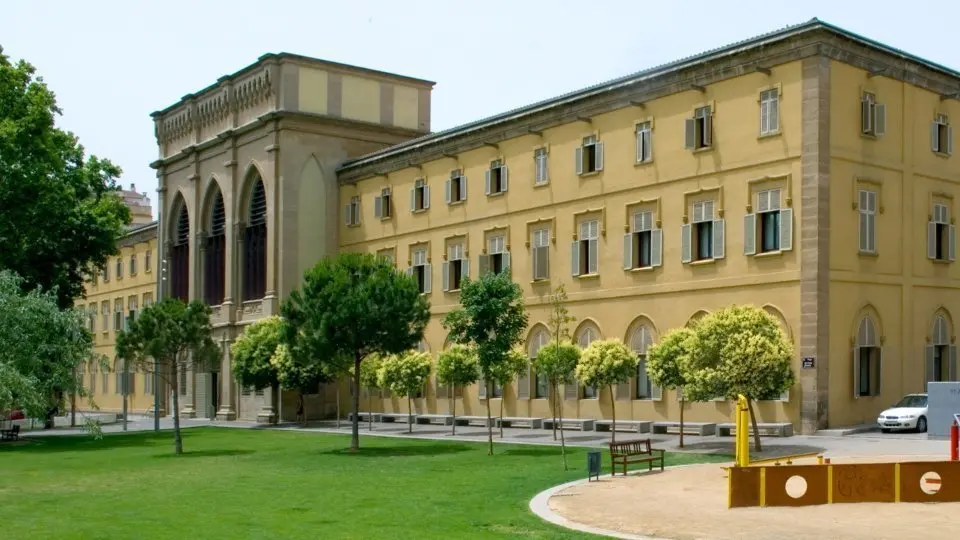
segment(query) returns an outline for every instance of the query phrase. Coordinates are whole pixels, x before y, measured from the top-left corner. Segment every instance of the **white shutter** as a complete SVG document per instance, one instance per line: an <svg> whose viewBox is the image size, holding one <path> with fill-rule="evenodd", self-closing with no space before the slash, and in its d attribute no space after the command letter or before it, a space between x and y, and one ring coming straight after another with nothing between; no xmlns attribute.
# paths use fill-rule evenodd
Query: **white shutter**
<svg viewBox="0 0 960 540"><path fill-rule="evenodd" d="M442 289L444 292L449 291L449 262L442 262Z"/></svg>
<svg viewBox="0 0 960 540"><path fill-rule="evenodd" d="M877 103L874 107L875 120L874 132L877 137L885 135L886 108L884 104Z"/></svg>
<svg viewBox="0 0 960 540"><path fill-rule="evenodd" d="M641 163L644 159L644 131L638 130L636 132L636 162Z"/></svg>
<svg viewBox="0 0 960 540"><path fill-rule="evenodd" d="M652 229L650 238L651 246L650 248L651 252L651 267L658 267L662 266L663 252L663 233L662 229Z"/></svg>
<svg viewBox="0 0 960 540"><path fill-rule="evenodd" d="M506 192L508 189L508 168L506 164L501 167L501 192Z"/></svg>
<svg viewBox="0 0 960 540"><path fill-rule="evenodd" d="M685 149L692 150L696 148L696 119L692 118L687 118L685 121Z"/></svg>
<svg viewBox="0 0 960 540"><path fill-rule="evenodd" d="M594 144L595 152L595 159L596 171L602 171L604 164L604 146L603 142L598 142Z"/></svg>
<svg viewBox="0 0 960 540"><path fill-rule="evenodd" d="M445 183L445 200L448 205L452 202L452 179L447 179Z"/></svg>
<svg viewBox="0 0 960 540"><path fill-rule="evenodd" d="M487 382L483 379L478 380L478 398L482 400L487 398Z"/></svg>
<svg viewBox="0 0 960 540"><path fill-rule="evenodd" d="M725 256L725 219L715 219L713 222L713 259L723 259Z"/></svg>
<svg viewBox="0 0 960 540"><path fill-rule="evenodd" d="M633 268L633 255L634 233L629 233L624 235L623 240L623 270L629 270Z"/></svg>
<svg viewBox="0 0 960 540"><path fill-rule="evenodd" d="M574 241L571 245L571 275L575 277L580 275L580 241Z"/></svg>
<svg viewBox="0 0 960 540"><path fill-rule="evenodd" d="M948 154L952 154L952 126L947 126L946 130L947 134L946 153Z"/></svg>
<svg viewBox="0 0 960 540"><path fill-rule="evenodd" d="M936 259L937 246L936 231L936 223L932 221L928 222L927 255L929 259Z"/></svg>
<svg viewBox="0 0 960 540"><path fill-rule="evenodd" d="M598 239L592 239L588 241L588 272L591 274L598 274Z"/></svg>
<svg viewBox="0 0 960 540"><path fill-rule="evenodd" d="M692 228L691 224L685 224L681 226L681 263L690 263L692 260Z"/></svg>
<svg viewBox="0 0 960 540"><path fill-rule="evenodd" d="M948 260L955 261L956 257L955 227L955 225L951 224L948 227Z"/></svg>
<svg viewBox="0 0 960 540"><path fill-rule="evenodd" d="M871 133L873 124L871 105L870 101L862 100L861 103L861 112L862 124L861 128L863 133L867 134Z"/></svg>
<svg viewBox="0 0 960 540"><path fill-rule="evenodd" d="M424 293L430 293L432 289L432 265L428 264L423 265L424 271Z"/></svg>
<svg viewBox="0 0 960 540"><path fill-rule="evenodd" d="M485 171L485 194L490 196L491 192L491 172L489 169Z"/></svg>
<svg viewBox="0 0 960 540"><path fill-rule="evenodd" d="M744 255L750 256L756 254L756 214L746 214L744 217Z"/></svg>
<svg viewBox="0 0 960 540"><path fill-rule="evenodd" d="M410 190L410 208L411 212L415 211L417 210L416 205L416 187L415 187Z"/></svg>
<svg viewBox="0 0 960 540"><path fill-rule="evenodd" d="M465 259L461 259L461 278L468 278L470 274L470 263L469 259L463 258Z"/></svg>
<svg viewBox="0 0 960 540"><path fill-rule="evenodd" d="M779 101L780 97L778 91L775 98L770 101L770 109L768 119L769 132L774 133L779 131Z"/></svg>
<svg viewBox="0 0 960 540"><path fill-rule="evenodd" d="M517 400L525 400L529 399L530 381L531 369L527 368L522 375L518 375L516 380L517 394Z"/></svg>
<svg viewBox="0 0 960 540"><path fill-rule="evenodd" d="M346 204L344 208L344 222L346 226L348 226L352 225L351 216L352 213L350 204Z"/></svg>
<svg viewBox="0 0 960 540"><path fill-rule="evenodd" d="M422 187L423 191L423 209L430 209L430 186L426 185Z"/></svg>
<svg viewBox="0 0 960 540"><path fill-rule="evenodd" d="M930 126L931 146L931 150L934 152L943 152L941 145L940 147L939 134L939 124L937 121L933 121Z"/></svg>
<svg viewBox="0 0 960 540"><path fill-rule="evenodd" d="M792 250L793 222L793 212L792 208L788 208L780 210L780 251L788 251Z"/></svg>
<svg viewBox="0 0 960 540"><path fill-rule="evenodd" d="M708 147L712 145L712 111L704 117L704 131L703 136L704 146Z"/></svg>
<svg viewBox="0 0 960 540"><path fill-rule="evenodd" d="M481 254L478 259L479 271L478 275L482 276L490 272L490 255L485 254Z"/></svg>
<svg viewBox="0 0 960 540"><path fill-rule="evenodd" d="M459 177L460 187L459 200L464 201L467 199L467 176L463 175Z"/></svg>
<svg viewBox="0 0 960 540"><path fill-rule="evenodd" d="M406 272L407 276L412 277L413 277L414 269L414 267L408 267L406 270Z"/></svg>
<svg viewBox="0 0 960 540"><path fill-rule="evenodd" d="M662 388L656 385L651 383L651 394L650 399L654 401L661 401L663 396Z"/></svg>
<svg viewBox="0 0 960 540"><path fill-rule="evenodd" d="M925 377L923 387L925 393L928 388L928 383L936 380L937 373L936 372L936 367L934 359L935 353L935 346L925 346Z"/></svg>
<svg viewBox="0 0 960 540"><path fill-rule="evenodd" d="M760 112L760 132L762 136L770 132L768 125L769 121L769 113L767 105L767 102L763 100L763 93L761 93Z"/></svg>
<svg viewBox="0 0 960 540"><path fill-rule="evenodd" d="M502 265L504 270L511 269L511 256L510 252L502 252ZM511 274L512 276L512 271Z"/></svg>
<svg viewBox="0 0 960 540"><path fill-rule="evenodd" d="M852 350L853 384L854 393L853 395L855 399L859 398L860 378L860 367L859 348L855 346Z"/></svg>
<svg viewBox="0 0 960 540"><path fill-rule="evenodd" d="M375 218L382 219L382 210L383 200L381 196L375 196L374 199L374 212Z"/></svg>
<svg viewBox="0 0 960 540"><path fill-rule="evenodd" d="M576 175L581 176L583 173L583 146L578 146L575 150L575 167Z"/></svg>
<svg viewBox="0 0 960 540"><path fill-rule="evenodd" d="M549 279L549 248L545 246L534 248L534 280L544 280Z"/></svg>

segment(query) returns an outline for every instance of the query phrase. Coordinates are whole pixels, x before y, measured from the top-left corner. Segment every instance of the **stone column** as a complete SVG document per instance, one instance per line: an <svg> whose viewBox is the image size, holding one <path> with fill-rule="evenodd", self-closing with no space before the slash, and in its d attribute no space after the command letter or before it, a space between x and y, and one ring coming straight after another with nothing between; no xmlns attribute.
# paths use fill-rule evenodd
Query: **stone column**
<svg viewBox="0 0 960 540"><path fill-rule="evenodd" d="M235 321L234 312L236 308L234 300L239 297L236 291L236 261L240 252L237 248L236 242L239 242L236 224L232 227L225 223L225 250L224 291L225 297L223 301L222 308L231 322ZM228 205L229 211L227 219L233 218L236 211L236 171L237 163L235 158L222 163L227 172L228 178L226 185L229 186L229 201Z"/></svg>
<svg viewBox="0 0 960 540"><path fill-rule="evenodd" d="M220 402L219 409L216 414L216 420L235 420L237 416L236 410L234 406L234 385L231 362L231 354L230 347L233 342L224 335L221 340L221 348L222 352L220 374Z"/></svg>
<svg viewBox="0 0 960 540"><path fill-rule="evenodd" d="M279 161L280 157L279 144L279 132L273 131L274 143L266 148L270 159L267 166L270 177L263 179L268 196L266 217L267 223L267 239L266 284L264 301L265 305L264 316L274 315L277 310L275 305L277 301L277 277L279 273L280 258L278 249L280 236L279 225L279 213L280 188Z"/></svg>
<svg viewBox="0 0 960 540"><path fill-rule="evenodd" d="M235 316L233 320L238 321L242 320L243 316L243 303L246 299L243 296L243 272L244 242L243 238L245 229L245 224L240 221L235 221L232 228L232 236L233 240L230 244L233 250L233 254L228 258L230 269L228 274L232 279L228 282L230 287L227 294L232 294L234 299L238 299L234 302L235 310Z"/></svg>
<svg viewBox="0 0 960 540"><path fill-rule="evenodd" d="M179 391L179 379L181 371L185 374L186 380L186 393L180 394L179 398L181 409L180 414L181 418L196 418L196 409L194 404L195 392L192 391L194 380L194 369L185 365L181 365L178 371L178 380L173 382L178 386L177 390Z"/></svg>

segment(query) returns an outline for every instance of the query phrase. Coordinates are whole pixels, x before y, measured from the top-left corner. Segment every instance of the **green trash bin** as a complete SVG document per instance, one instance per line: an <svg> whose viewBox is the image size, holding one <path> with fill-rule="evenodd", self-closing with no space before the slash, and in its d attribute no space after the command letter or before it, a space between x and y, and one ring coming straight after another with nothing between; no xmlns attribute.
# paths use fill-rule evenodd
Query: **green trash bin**
<svg viewBox="0 0 960 540"><path fill-rule="evenodd" d="M591 481L594 477L598 480L602 470L601 459L601 451L587 451L587 459L588 481Z"/></svg>

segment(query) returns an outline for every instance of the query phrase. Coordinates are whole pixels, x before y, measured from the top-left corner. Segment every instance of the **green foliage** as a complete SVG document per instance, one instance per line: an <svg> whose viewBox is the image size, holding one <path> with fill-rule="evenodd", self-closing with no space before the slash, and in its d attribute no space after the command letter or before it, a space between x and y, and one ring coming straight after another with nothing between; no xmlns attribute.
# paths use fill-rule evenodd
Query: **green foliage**
<svg viewBox="0 0 960 540"><path fill-rule="evenodd" d="M618 339L593 341L582 353L575 369L576 379L586 385L601 388L615 385L627 382L636 372L638 360L635 354Z"/></svg>
<svg viewBox="0 0 960 540"><path fill-rule="evenodd" d="M559 343L565 340L570 341L569 325L577 320L569 315L569 311L566 305L568 299L564 284L560 284L551 294L549 300L551 306L551 310L549 320L549 327L554 337L555 343Z"/></svg>
<svg viewBox="0 0 960 540"><path fill-rule="evenodd" d="M430 354L411 351L406 354L390 356L383 361L378 371L378 383L379 387L388 389L396 395L404 397L413 397L422 392L430 376L432 365Z"/></svg>
<svg viewBox="0 0 960 540"><path fill-rule="evenodd" d="M85 330L82 315L74 309L62 311L58 308L58 299L54 292L35 289L25 293L23 279L9 271L0 271L0 411L20 407L31 417L46 418L48 409L54 406L57 392L85 394L75 372L91 355L92 344L89 333Z"/></svg>
<svg viewBox="0 0 960 540"><path fill-rule="evenodd" d="M251 387L255 389L271 388L279 384L279 371L276 366L280 364L289 367L287 360L293 360L289 355L280 362L274 363L272 360L282 342L285 328L282 319L276 315L255 322L246 327L245 331L235 340L231 347L232 369L234 377L241 387Z"/></svg>
<svg viewBox="0 0 960 540"><path fill-rule="evenodd" d="M561 384L571 384L576 382L575 373L581 354L581 349L569 341L551 342L540 349L534 362L534 367L537 373L546 377L552 385Z"/></svg>
<svg viewBox="0 0 960 540"><path fill-rule="evenodd" d="M439 383L457 388L461 388L476 383L479 378L479 368L476 353L471 347L455 343L452 347L440 353L437 360L436 375Z"/></svg>
<svg viewBox="0 0 960 540"><path fill-rule="evenodd" d="M320 383L331 381L330 374L323 372L318 364L299 362L295 361L289 346L280 343L269 359L270 366L274 370L279 386L288 389L297 390L301 393L311 393L315 391Z"/></svg>
<svg viewBox="0 0 960 540"><path fill-rule="evenodd" d="M668 332L661 341L648 348L646 362L646 368L648 377L652 383L662 388L669 389L683 388L687 384L686 375L684 368L694 347L695 335L693 329L683 327Z"/></svg>
<svg viewBox="0 0 960 540"><path fill-rule="evenodd" d="M527 372L530 366L530 361L523 349L518 347L513 347L507 354L504 361L495 366L490 375L490 380L498 383L502 386L511 383L519 377Z"/></svg>
<svg viewBox="0 0 960 540"><path fill-rule="evenodd" d="M75 136L54 126L56 118L61 113L53 93L36 74L34 67L23 61L13 63L0 49L0 227L0 269L9 269L23 277L22 289L29 292L39 286L44 290L55 290L58 307L68 310L83 293L84 282L96 269L105 265L108 257L117 253L116 241L130 221L130 212L117 195L116 179L121 173L120 169L108 161L92 156L88 158Z"/></svg>
<svg viewBox="0 0 960 540"><path fill-rule="evenodd" d="M379 377L378 373L386 358L376 353L367 356L362 363L360 369L360 382L361 386L370 389L376 389L380 388ZM351 375L353 375L352 367L351 369Z"/></svg>
<svg viewBox="0 0 960 540"><path fill-rule="evenodd" d="M740 393L753 400L776 399L794 384L794 375L790 364L794 353L792 345L784 335L777 320L762 309L752 306L732 306L709 315L699 322L695 330L693 353L687 358L686 367L688 381L684 391L696 399L709 399L722 396L732 400Z"/></svg>
<svg viewBox="0 0 960 540"><path fill-rule="evenodd" d="M130 321L126 331L121 330L117 335L116 352L118 356L140 364L148 370L152 370L152 358L162 362L184 367L189 362L202 369L215 365L219 357L219 348L212 338L212 327L210 321L211 307L197 300L185 305L181 300L166 298L141 310L137 318Z"/></svg>

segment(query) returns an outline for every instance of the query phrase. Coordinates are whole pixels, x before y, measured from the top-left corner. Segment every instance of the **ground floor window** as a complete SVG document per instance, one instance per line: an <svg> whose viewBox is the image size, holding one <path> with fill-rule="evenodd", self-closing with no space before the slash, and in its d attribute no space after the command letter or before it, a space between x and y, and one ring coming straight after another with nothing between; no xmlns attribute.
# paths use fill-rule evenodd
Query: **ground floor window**
<svg viewBox="0 0 960 540"><path fill-rule="evenodd" d="M536 374L536 379L535 398L540 399L544 399L548 397L548 387L549 381L545 375Z"/></svg>
<svg viewBox="0 0 960 540"><path fill-rule="evenodd" d="M877 347L860 347L855 350L854 360L855 360L854 372L856 380L855 386L856 397L861 397L876 396L880 394L881 350Z"/></svg>

